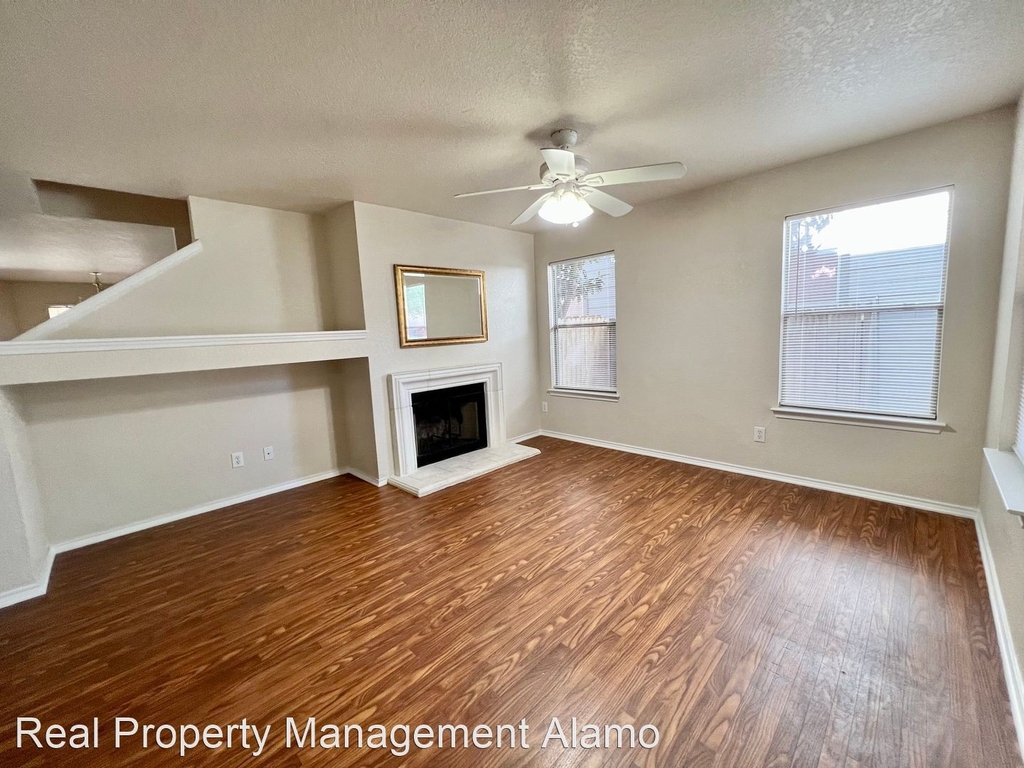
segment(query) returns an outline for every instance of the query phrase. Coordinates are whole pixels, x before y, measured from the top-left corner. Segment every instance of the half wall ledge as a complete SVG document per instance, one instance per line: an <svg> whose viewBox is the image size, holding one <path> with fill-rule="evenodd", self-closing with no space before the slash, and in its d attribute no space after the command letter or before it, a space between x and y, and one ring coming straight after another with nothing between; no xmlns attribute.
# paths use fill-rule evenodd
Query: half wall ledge
<svg viewBox="0 0 1024 768"><path fill-rule="evenodd" d="M0 343L0 386L250 367L367 357L367 332L362 330L274 333L228 334L100 339L80 339L13 341Z"/></svg>

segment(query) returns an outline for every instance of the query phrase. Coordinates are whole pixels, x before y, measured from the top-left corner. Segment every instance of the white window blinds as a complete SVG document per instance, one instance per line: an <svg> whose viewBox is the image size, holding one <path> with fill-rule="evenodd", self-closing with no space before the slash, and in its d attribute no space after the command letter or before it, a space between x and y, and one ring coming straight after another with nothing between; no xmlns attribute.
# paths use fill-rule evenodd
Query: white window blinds
<svg viewBox="0 0 1024 768"><path fill-rule="evenodd" d="M1015 438L1013 444L1013 449L1019 459L1024 463L1024 380L1022 380L1021 387L1020 400L1018 404L1018 411Z"/></svg>
<svg viewBox="0 0 1024 768"><path fill-rule="evenodd" d="M939 370L952 188L879 203L787 218L785 224L780 381L780 405L858 413L936 419Z"/></svg>
<svg viewBox="0 0 1024 768"><path fill-rule="evenodd" d="M615 261L614 252L553 263L548 266L553 388L615 393L617 387L616 366L616 320Z"/></svg>
<svg viewBox="0 0 1024 768"><path fill-rule="evenodd" d="M1019 396L1017 420L1015 438L1013 444L1013 449L1021 461L1024 462L1024 371L1022 371Z"/></svg>

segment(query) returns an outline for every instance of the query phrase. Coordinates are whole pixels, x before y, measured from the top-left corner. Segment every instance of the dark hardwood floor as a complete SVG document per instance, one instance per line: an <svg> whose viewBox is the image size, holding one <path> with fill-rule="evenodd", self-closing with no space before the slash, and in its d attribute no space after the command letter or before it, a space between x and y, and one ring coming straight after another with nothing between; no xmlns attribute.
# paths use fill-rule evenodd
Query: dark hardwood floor
<svg viewBox="0 0 1024 768"><path fill-rule="evenodd" d="M0 764L374 766L827 766L1020 766L973 523L964 520L856 498L538 437L540 456L424 499L342 477L58 556L47 596L0 612ZM412 749L404 759L376 749L286 749L285 717L339 724L529 723L529 749ZM214 750L142 749L139 735L114 750L113 718L121 716L156 725L253 723L273 726L261 757L236 746ZM552 716L587 723L654 724L661 734L654 750L539 748ZM98 749L14 749L14 719L21 716L64 725L101 719Z"/></svg>

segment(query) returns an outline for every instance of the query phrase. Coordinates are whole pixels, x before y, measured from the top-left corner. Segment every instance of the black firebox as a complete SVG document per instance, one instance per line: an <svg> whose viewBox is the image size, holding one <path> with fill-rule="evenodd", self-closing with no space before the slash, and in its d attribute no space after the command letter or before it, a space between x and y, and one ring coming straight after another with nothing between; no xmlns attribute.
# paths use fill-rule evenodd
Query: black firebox
<svg viewBox="0 0 1024 768"><path fill-rule="evenodd" d="M412 403L417 443L417 466L421 467L488 446L485 405L485 388L483 383L412 393Z"/></svg>

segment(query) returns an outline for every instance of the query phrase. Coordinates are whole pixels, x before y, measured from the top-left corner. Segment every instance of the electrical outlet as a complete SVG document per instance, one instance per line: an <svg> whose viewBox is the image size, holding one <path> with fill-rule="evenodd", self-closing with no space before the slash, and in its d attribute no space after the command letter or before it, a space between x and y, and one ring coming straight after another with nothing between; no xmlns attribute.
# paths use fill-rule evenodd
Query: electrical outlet
<svg viewBox="0 0 1024 768"><path fill-rule="evenodd" d="M766 428L762 426L754 426L754 441L760 443L766 443Z"/></svg>
<svg viewBox="0 0 1024 768"><path fill-rule="evenodd" d="M243 452L235 452L231 454L231 464L232 468L238 468L244 466L244 456Z"/></svg>
<svg viewBox="0 0 1024 768"><path fill-rule="evenodd" d="M274 450L273 446L265 446L263 449L263 456L265 461L270 461L274 459Z"/></svg>
<svg viewBox="0 0 1024 768"><path fill-rule="evenodd" d="M548 405L547 401L542 401L541 404L541 409L543 413L547 413L548 411Z"/></svg>

